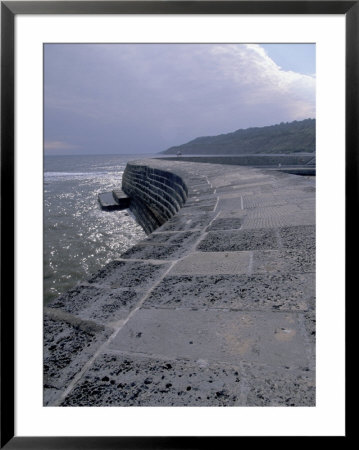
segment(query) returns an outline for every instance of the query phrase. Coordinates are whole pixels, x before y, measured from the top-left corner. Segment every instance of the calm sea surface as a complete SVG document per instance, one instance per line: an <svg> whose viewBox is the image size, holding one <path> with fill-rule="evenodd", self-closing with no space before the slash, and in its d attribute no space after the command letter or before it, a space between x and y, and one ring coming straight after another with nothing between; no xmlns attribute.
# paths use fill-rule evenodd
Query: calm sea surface
<svg viewBox="0 0 359 450"><path fill-rule="evenodd" d="M97 197L99 193L109 191L115 188L121 187L123 174L127 161L151 156L149 155L97 155L93 156L45 156L44 165L44 302L46 303L75 285L79 281L88 279L90 275L107 263L115 259L122 253L137 242L145 237L144 231L136 222L128 210L105 212L100 209Z"/></svg>

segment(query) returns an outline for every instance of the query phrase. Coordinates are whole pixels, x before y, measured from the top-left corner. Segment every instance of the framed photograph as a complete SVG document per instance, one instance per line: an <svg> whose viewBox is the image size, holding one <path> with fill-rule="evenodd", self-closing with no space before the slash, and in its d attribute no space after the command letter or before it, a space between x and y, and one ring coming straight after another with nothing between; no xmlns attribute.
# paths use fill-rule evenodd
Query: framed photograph
<svg viewBox="0 0 359 450"><path fill-rule="evenodd" d="M3 1L1 9L1 448L200 448L232 438L264 436L347 436L345 390L345 292L350 292L354 277L349 277L350 248L354 248L358 221L348 212L358 190L358 50L359 2L331 1L122 1L38 2ZM237 136L244 148L239 157Z"/></svg>

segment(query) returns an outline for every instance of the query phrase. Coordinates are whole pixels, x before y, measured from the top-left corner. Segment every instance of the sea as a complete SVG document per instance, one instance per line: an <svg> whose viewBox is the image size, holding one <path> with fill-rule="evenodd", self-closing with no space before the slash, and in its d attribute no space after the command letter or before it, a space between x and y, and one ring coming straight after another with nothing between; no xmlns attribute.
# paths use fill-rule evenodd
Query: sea
<svg viewBox="0 0 359 450"><path fill-rule="evenodd" d="M122 184L122 177L127 161L150 157L155 155L131 155L44 156L44 214L43 227L44 253L43 257L44 271L44 304L67 291L79 282L87 279L104 265L117 258L129 248L146 237L145 233L128 209L117 211L101 211L98 200L98 194L120 188Z"/></svg>

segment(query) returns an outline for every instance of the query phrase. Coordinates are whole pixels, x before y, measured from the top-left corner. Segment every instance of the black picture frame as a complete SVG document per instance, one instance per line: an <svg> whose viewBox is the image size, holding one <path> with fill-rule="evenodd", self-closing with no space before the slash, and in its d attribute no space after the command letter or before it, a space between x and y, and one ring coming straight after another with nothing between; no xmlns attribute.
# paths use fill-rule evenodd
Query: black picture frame
<svg viewBox="0 0 359 450"><path fill-rule="evenodd" d="M359 121L359 1L232 1L7 1L1 2L1 134L1 192L2 196L1 209L1 372L1 433L0 448L13 449L124 449L139 448L153 449L162 448L206 448L210 445L232 445L237 438L217 437L43 437L14 436L15 415L14 396L14 223L14 48L14 19L17 14L267 14L336 14L345 15L346 23L346 229L346 293L351 292L354 284L355 277L351 276L350 263L357 240L358 219L352 214L349 221L350 204L358 205L358 163L359 135L357 128Z"/></svg>

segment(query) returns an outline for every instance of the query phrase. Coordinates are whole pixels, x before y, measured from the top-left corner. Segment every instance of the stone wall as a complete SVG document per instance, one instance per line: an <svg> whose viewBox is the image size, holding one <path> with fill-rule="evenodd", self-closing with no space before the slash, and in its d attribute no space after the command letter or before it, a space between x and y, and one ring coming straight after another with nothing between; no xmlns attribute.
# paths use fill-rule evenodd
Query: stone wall
<svg viewBox="0 0 359 450"><path fill-rule="evenodd" d="M123 176L122 187L123 191L131 198L130 208L137 220L148 234L163 224L175 214L185 204L188 194L188 189L182 178L175 173L153 168L135 162L128 163Z"/></svg>

